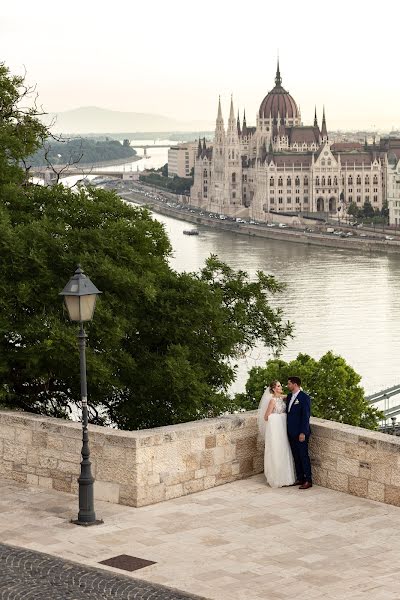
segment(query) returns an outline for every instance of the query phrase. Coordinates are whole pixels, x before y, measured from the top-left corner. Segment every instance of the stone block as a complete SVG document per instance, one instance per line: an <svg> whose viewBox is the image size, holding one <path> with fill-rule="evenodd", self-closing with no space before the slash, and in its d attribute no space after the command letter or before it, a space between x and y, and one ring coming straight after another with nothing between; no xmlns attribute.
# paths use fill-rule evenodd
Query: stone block
<svg viewBox="0 0 400 600"><path fill-rule="evenodd" d="M202 438L191 439L190 444L191 448L191 452L196 453L201 453L205 448L205 440L206 439Z"/></svg>
<svg viewBox="0 0 400 600"><path fill-rule="evenodd" d="M6 440L8 441L4 441L3 450L3 460L8 460L13 462L25 464L27 461L27 448L24 446L22 446L16 442L10 441Z"/></svg>
<svg viewBox="0 0 400 600"><path fill-rule="evenodd" d="M359 436L359 442L360 447L364 447L370 449L377 449L378 445L378 440L368 436Z"/></svg>
<svg viewBox="0 0 400 600"><path fill-rule="evenodd" d="M390 483L389 481L390 484L400 488L400 471L397 469L393 469L391 473Z"/></svg>
<svg viewBox="0 0 400 600"><path fill-rule="evenodd" d="M133 507L137 506L137 489L136 485L119 484L119 503L128 506L133 506Z"/></svg>
<svg viewBox="0 0 400 600"><path fill-rule="evenodd" d="M69 493L71 493L71 478L67 476L67 478L63 479L52 479L52 486L54 490L61 491Z"/></svg>
<svg viewBox="0 0 400 600"><path fill-rule="evenodd" d="M40 454L37 448L30 448L28 453L27 454L27 465L29 465L33 467L37 467L39 466L40 458Z"/></svg>
<svg viewBox="0 0 400 600"><path fill-rule="evenodd" d="M380 463L372 463L371 466L370 479L376 482L390 484L391 482L391 478L393 470L391 467Z"/></svg>
<svg viewBox="0 0 400 600"><path fill-rule="evenodd" d="M16 428L13 426L8 425L0 423L0 438L4 440L8 440L11 441L15 440L15 432Z"/></svg>
<svg viewBox="0 0 400 600"><path fill-rule="evenodd" d="M136 470L127 468L125 464L118 461L101 460L97 462L97 476L100 480L105 481L119 483L136 484Z"/></svg>
<svg viewBox="0 0 400 600"><path fill-rule="evenodd" d="M10 471L11 477L14 481L22 483L26 483L27 481L27 473L16 471Z"/></svg>
<svg viewBox="0 0 400 600"><path fill-rule="evenodd" d="M127 435L116 435L117 433L113 435L105 435L105 444L111 446L115 446L127 448L137 448L137 440L135 437L131 437Z"/></svg>
<svg viewBox="0 0 400 600"><path fill-rule="evenodd" d="M214 435L210 435L212 436L206 436L205 441L205 448L208 449L215 448L217 444L216 443L216 436Z"/></svg>
<svg viewBox="0 0 400 600"><path fill-rule="evenodd" d="M35 467L35 473L40 476L46 477L50 477L50 469L38 467Z"/></svg>
<svg viewBox="0 0 400 600"><path fill-rule="evenodd" d="M231 477L232 475L232 464L230 463L225 463L221 465L220 465L217 473L217 477Z"/></svg>
<svg viewBox="0 0 400 600"><path fill-rule="evenodd" d="M102 480L96 480L94 486L94 496L95 500L100 500L113 503L118 503L120 495L119 484L101 481Z"/></svg>
<svg viewBox="0 0 400 600"><path fill-rule="evenodd" d="M325 469L318 467L314 467L313 465L312 472L313 482L317 485L319 485L324 487L328 487L327 482L328 484L328 471Z"/></svg>
<svg viewBox="0 0 400 600"><path fill-rule="evenodd" d="M80 464L77 462L72 463L70 462L61 461L59 460L57 464L56 469L52 469L52 476L54 471L59 472L62 474L67 473L67 474L76 475L78 476L80 472ZM93 464L92 467L92 474L94 474L93 471Z"/></svg>
<svg viewBox="0 0 400 600"><path fill-rule="evenodd" d="M32 444L32 431L28 429L24 429L22 428L16 427L15 432L15 440L17 443L22 445L29 446Z"/></svg>
<svg viewBox="0 0 400 600"><path fill-rule="evenodd" d="M251 458L244 458L239 460L239 471L240 475L249 475L253 474L253 459Z"/></svg>
<svg viewBox="0 0 400 600"><path fill-rule="evenodd" d="M257 436L254 435L247 438L238 439L236 442L236 455L238 459L253 457L257 450Z"/></svg>
<svg viewBox="0 0 400 600"><path fill-rule="evenodd" d="M195 479L201 479L207 476L207 470L205 469L199 469L195 471Z"/></svg>
<svg viewBox="0 0 400 600"><path fill-rule="evenodd" d="M175 484L177 485L168 486L166 489L166 498L167 500L183 496L184 495L183 484Z"/></svg>
<svg viewBox="0 0 400 600"><path fill-rule="evenodd" d="M52 489L53 487L52 479L49 477L38 476L38 486L46 489Z"/></svg>
<svg viewBox="0 0 400 600"><path fill-rule="evenodd" d="M364 461L360 461L359 465L360 467L359 472L359 476L363 478L368 480L371 479L371 464L368 462Z"/></svg>
<svg viewBox="0 0 400 600"><path fill-rule="evenodd" d="M206 476L203 481L204 489L208 489L214 487L216 484L216 477L214 476Z"/></svg>
<svg viewBox="0 0 400 600"><path fill-rule="evenodd" d="M236 459L236 444L230 444L225 446L224 447L224 461L227 462L231 462Z"/></svg>
<svg viewBox="0 0 400 600"><path fill-rule="evenodd" d="M63 437L57 436L50 434L48 434L47 441L47 448L49 449L61 451L64 449L65 440Z"/></svg>
<svg viewBox="0 0 400 600"><path fill-rule="evenodd" d="M38 486L39 484L39 477L36 475L29 473L27 473L26 478L26 483L30 485L33 485Z"/></svg>
<svg viewBox="0 0 400 600"><path fill-rule="evenodd" d="M232 462L232 475L239 475L240 471L240 464L238 460L236 460Z"/></svg>
<svg viewBox="0 0 400 600"><path fill-rule="evenodd" d="M366 448L353 444L349 443L345 443L345 448L344 455L349 458L356 459L362 461L366 460Z"/></svg>
<svg viewBox="0 0 400 600"><path fill-rule="evenodd" d="M39 465L41 468L52 469L56 469L58 465L58 461L59 462L57 458L44 455L39 455Z"/></svg>
<svg viewBox="0 0 400 600"><path fill-rule="evenodd" d="M385 485L381 483L370 481L368 481L368 487L367 496L369 499L381 502L384 502L385 494Z"/></svg>
<svg viewBox="0 0 400 600"><path fill-rule="evenodd" d="M200 469L201 462L201 458L200 454L195 453L191 453L183 458L183 461L187 469L192 470Z"/></svg>
<svg viewBox="0 0 400 600"><path fill-rule="evenodd" d="M348 458L344 456L337 456L337 471L340 473L345 473L352 476L359 477L359 461L355 459Z"/></svg>
<svg viewBox="0 0 400 600"><path fill-rule="evenodd" d="M46 448L47 446L47 439L48 435L47 432L36 431L32 431L32 446L39 448Z"/></svg>
<svg viewBox="0 0 400 600"><path fill-rule="evenodd" d="M183 486L183 490L185 494L188 494L198 492L204 490L204 479L198 479L200 480L189 481L184 483Z"/></svg>
<svg viewBox="0 0 400 600"><path fill-rule="evenodd" d="M166 499L166 488L165 484L159 484L159 485L143 488L138 487L137 492L137 506L143 506L163 501Z"/></svg>
<svg viewBox="0 0 400 600"><path fill-rule="evenodd" d="M327 479L327 483L326 487L339 491L348 493L348 475L344 473L340 473L332 471L328 471Z"/></svg>
<svg viewBox="0 0 400 600"><path fill-rule="evenodd" d="M368 480L360 477L349 476L348 489L349 493L356 496L366 498L368 494Z"/></svg>
<svg viewBox="0 0 400 600"><path fill-rule="evenodd" d="M400 488L395 486L389 485L385 485L384 494L384 502L391 505L400 506Z"/></svg>

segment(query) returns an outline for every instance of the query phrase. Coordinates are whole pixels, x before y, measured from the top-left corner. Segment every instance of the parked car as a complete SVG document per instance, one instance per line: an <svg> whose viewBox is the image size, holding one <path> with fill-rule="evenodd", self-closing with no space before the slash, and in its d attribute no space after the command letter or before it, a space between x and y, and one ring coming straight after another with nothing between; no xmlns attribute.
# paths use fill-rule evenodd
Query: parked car
<svg viewBox="0 0 400 600"><path fill-rule="evenodd" d="M391 236L387 235L386 234L385 239L389 241L395 239Z"/></svg>

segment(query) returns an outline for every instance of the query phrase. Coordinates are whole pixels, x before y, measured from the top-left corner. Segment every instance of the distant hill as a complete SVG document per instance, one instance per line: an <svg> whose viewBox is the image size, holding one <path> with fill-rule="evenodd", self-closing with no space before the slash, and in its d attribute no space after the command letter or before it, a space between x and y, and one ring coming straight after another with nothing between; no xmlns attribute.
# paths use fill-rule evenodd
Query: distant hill
<svg viewBox="0 0 400 600"><path fill-rule="evenodd" d="M87 133L107 133L112 132L116 133L129 131L133 132L138 131L154 132L167 131L207 131L213 128L213 124L205 121L182 122L159 115L145 113L125 112L115 111L97 107L81 107L72 110L56 113L50 113L43 118L44 122L48 125L54 121L52 128L52 132L69 134L78 133L82 134Z"/></svg>

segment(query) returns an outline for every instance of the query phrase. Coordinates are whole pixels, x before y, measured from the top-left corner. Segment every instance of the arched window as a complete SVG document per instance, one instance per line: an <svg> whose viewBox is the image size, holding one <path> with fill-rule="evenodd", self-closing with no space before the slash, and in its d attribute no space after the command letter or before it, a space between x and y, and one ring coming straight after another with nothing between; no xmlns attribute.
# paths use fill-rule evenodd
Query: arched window
<svg viewBox="0 0 400 600"><path fill-rule="evenodd" d="M322 186L324 187L326 185L326 181L324 175L322 178Z"/></svg>
<svg viewBox="0 0 400 600"><path fill-rule="evenodd" d="M351 174L348 178L348 184L351 185L352 185L353 181L352 176Z"/></svg>
<svg viewBox="0 0 400 600"><path fill-rule="evenodd" d="M305 176L304 179L304 185L307 186L308 186L308 176Z"/></svg>
<svg viewBox="0 0 400 600"><path fill-rule="evenodd" d="M295 184L296 186L300 186L300 179L297 175L295 179Z"/></svg>
<svg viewBox="0 0 400 600"><path fill-rule="evenodd" d="M232 173L232 183L235 184L236 182L236 173Z"/></svg>
<svg viewBox="0 0 400 600"><path fill-rule="evenodd" d="M316 178L316 185L319 186L320 186L320 179L318 175Z"/></svg>
<svg viewBox="0 0 400 600"><path fill-rule="evenodd" d="M336 176L334 176L334 185L337 186L338 185L338 181Z"/></svg>
<svg viewBox="0 0 400 600"><path fill-rule="evenodd" d="M282 177L279 177L278 182L278 186L281 187L282 187L283 183Z"/></svg>
<svg viewBox="0 0 400 600"><path fill-rule="evenodd" d="M373 184L376 185L378 184L378 176L376 175L374 175L373 180Z"/></svg>
<svg viewBox="0 0 400 600"><path fill-rule="evenodd" d="M208 177L208 173L207 169L204 169L203 173L203 177L206 178Z"/></svg>
<svg viewBox="0 0 400 600"><path fill-rule="evenodd" d="M332 184L332 180L330 176L329 175L327 182L328 186L331 186Z"/></svg>
<svg viewBox="0 0 400 600"><path fill-rule="evenodd" d="M291 177L289 177L291 176L287 177L287 186L290 187L291 185Z"/></svg>
<svg viewBox="0 0 400 600"><path fill-rule="evenodd" d="M274 185L274 179L272 176L270 179L270 187L273 187Z"/></svg>
<svg viewBox="0 0 400 600"><path fill-rule="evenodd" d="M361 185L361 176L359 175L357 175L357 179L356 181L357 185Z"/></svg>
<svg viewBox="0 0 400 600"><path fill-rule="evenodd" d="M365 178L365 185L369 185L370 182L369 175L366 175Z"/></svg>

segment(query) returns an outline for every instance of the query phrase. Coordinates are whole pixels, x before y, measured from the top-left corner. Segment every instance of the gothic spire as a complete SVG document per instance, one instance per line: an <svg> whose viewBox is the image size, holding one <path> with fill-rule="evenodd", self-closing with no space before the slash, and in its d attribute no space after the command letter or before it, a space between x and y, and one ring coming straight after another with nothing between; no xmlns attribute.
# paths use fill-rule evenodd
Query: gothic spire
<svg viewBox="0 0 400 600"><path fill-rule="evenodd" d="M199 138L198 146L197 157L199 158L201 156L202 152L202 147L200 137Z"/></svg>
<svg viewBox="0 0 400 600"><path fill-rule="evenodd" d="M238 134L241 135L241 130L239 114L239 110L238 109L237 122L237 126Z"/></svg>
<svg viewBox="0 0 400 600"><path fill-rule="evenodd" d="M222 116L221 103L220 97L219 95L218 110L217 119L220 120L222 120Z"/></svg>
<svg viewBox="0 0 400 600"><path fill-rule="evenodd" d="M321 134L324 141L326 141L328 138L328 134L326 124L325 111L325 107L323 107L323 116L322 121Z"/></svg>
<svg viewBox="0 0 400 600"><path fill-rule="evenodd" d="M233 96L231 95L230 113L229 117L229 121L234 122L235 120L234 110L233 103Z"/></svg>
<svg viewBox="0 0 400 600"><path fill-rule="evenodd" d="M280 73L279 61L279 57L277 60L277 69L276 73L275 82L276 87L281 87L282 81Z"/></svg>
<svg viewBox="0 0 400 600"><path fill-rule="evenodd" d="M315 110L314 123L314 127L318 127L318 123L317 116L316 107L315 105Z"/></svg>

